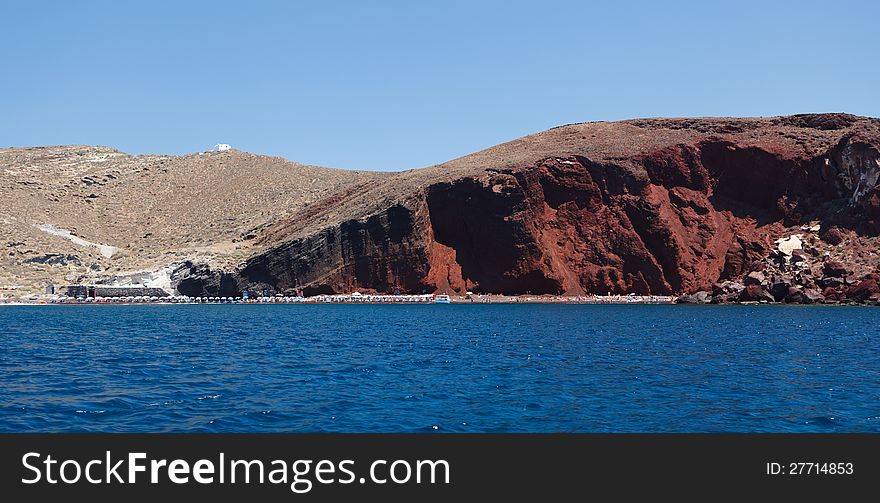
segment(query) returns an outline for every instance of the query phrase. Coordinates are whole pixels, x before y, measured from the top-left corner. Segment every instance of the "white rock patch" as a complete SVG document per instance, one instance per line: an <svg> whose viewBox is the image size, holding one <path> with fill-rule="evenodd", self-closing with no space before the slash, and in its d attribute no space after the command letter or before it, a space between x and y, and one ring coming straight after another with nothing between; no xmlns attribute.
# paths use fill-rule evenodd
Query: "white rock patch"
<svg viewBox="0 0 880 503"><path fill-rule="evenodd" d="M110 258L120 250L117 247L91 242L73 234L68 230L57 227L51 224L43 224L39 225L33 225L38 229L52 235L64 238L80 246L87 247L93 247L98 249L103 257Z"/></svg>
<svg viewBox="0 0 880 503"><path fill-rule="evenodd" d="M801 239L802 235L800 234L796 234L794 235L779 239L775 241L780 252L787 256L791 256L793 251L798 249L802 249L803 244Z"/></svg>

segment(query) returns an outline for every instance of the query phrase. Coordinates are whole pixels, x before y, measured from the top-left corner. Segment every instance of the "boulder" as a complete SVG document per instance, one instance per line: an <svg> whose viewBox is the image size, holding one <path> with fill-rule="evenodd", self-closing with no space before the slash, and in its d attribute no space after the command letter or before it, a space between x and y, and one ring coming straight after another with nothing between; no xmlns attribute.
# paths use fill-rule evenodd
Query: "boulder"
<svg viewBox="0 0 880 503"><path fill-rule="evenodd" d="M790 258L789 259L790 263L795 264L806 261L807 257L807 253L802 250L794 250Z"/></svg>
<svg viewBox="0 0 880 503"><path fill-rule="evenodd" d="M791 285L805 286L810 283L812 279L809 276L808 270L802 270L804 271L799 271L792 275L790 281Z"/></svg>
<svg viewBox="0 0 880 503"><path fill-rule="evenodd" d="M820 235L820 238L827 243L833 245L837 245L844 241L845 235L841 229L835 226L830 228Z"/></svg>
<svg viewBox="0 0 880 503"><path fill-rule="evenodd" d="M720 284L713 284L713 288L712 295L716 297L721 296L732 294L738 296L742 291L746 287L742 284L737 282L731 281L726 281Z"/></svg>
<svg viewBox="0 0 880 503"><path fill-rule="evenodd" d="M802 289L798 287L788 287L784 300L787 303L808 304L813 302L807 297Z"/></svg>
<svg viewBox="0 0 880 503"><path fill-rule="evenodd" d="M779 302L783 301L789 294L789 291L791 287L791 282L786 279L779 279L771 283L768 290L775 300Z"/></svg>
<svg viewBox="0 0 880 503"><path fill-rule="evenodd" d="M766 259L766 266L772 268L783 270L785 270L788 263L788 257L774 249Z"/></svg>
<svg viewBox="0 0 880 503"><path fill-rule="evenodd" d="M853 300L861 302L866 301L876 296L880 298L880 288L876 279L870 278L863 280L849 290L847 296Z"/></svg>
<svg viewBox="0 0 880 503"><path fill-rule="evenodd" d="M765 262L757 260L750 263L748 270L751 272L755 272L756 271L761 272L766 270L767 265Z"/></svg>
<svg viewBox="0 0 880 503"><path fill-rule="evenodd" d="M819 303L824 301L825 299L821 292L815 289L805 289L803 292L804 297L812 303Z"/></svg>
<svg viewBox="0 0 880 503"><path fill-rule="evenodd" d="M848 275L848 272L844 264L838 261L834 260L826 260L823 265L823 272L824 276L831 277L844 277Z"/></svg>
<svg viewBox="0 0 880 503"><path fill-rule="evenodd" d="M819 279L815 282L823 288L832 288L836 289L841 287L846 284L844 278L838 277L827 277Z"/></svg>
<svg viewBox="0 0 880 503"><path fill-rule="evenodd" d="M743 281L746 286L755 285L761 285L765 283L766 279L765 275L761 272L757 271L753 271L746 275Z"/></svg>
<svg viewBox="0 0 880 503"><path fill-rule="evenodd" d="M840 290L830 287L826 287L822 292L825 302L838 302L842 301L846 299L846 294Z"/></svg>
<svg viewBox="0 0 880 503"><path fill-rule="evenodd" d="M739 295L739 301L759 301L775 302L775 298L762 286L759 284L748 284Z"/></svg>
<svg viewBox="0 0 880 503"><path fill-rule="evenodd" d="M693 294L682 296L676 299L676 303L683 304L708 304L712 299L712 293L705 291L700 291Z"/></svg>
<svg viewBox="0 0 880 503"><path fill-rule="evenodd" d="M879 283L880 283L880 273L875 272L871 272L866 274L860 278L861 280L872 279L873 279Z"/></svg>

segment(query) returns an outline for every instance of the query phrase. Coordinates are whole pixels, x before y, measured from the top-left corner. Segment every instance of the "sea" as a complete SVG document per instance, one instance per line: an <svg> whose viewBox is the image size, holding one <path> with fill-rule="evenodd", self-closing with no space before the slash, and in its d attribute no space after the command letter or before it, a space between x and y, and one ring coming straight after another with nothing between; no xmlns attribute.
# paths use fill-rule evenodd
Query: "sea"
<svg viewBox="0 0 880 503"><path fill-rule="evenodd" d="M85 305L0 307L0 432L618 432L880 432L880 309L867 307L619 305Z"/></svg>

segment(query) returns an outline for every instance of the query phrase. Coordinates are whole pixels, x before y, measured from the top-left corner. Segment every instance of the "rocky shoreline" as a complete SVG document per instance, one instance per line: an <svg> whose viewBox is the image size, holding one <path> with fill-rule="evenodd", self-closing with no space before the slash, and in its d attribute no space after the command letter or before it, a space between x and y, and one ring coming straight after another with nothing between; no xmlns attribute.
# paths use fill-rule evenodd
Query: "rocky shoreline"
<svg viewBox="0 0 880 503"><path fill-rule="evenodd" d="M450 304L482 305L499 304L551 304L574 305L769 305L879 306L880 302L874 296L863 299L856 297L830 298L811 288L799 294L790 293L797 290L801 292L797 287L788 287L789 294L784 297L776 297L766 290L766 285L762 285L761 297L752 297L748 292L748 286L729 281L717 286L716 292L702 291L681 297L657 295L648 296L638 295L475 295L450 295ZM338 295L331 298L320 295L313 297L291 297L283 296L249 299L238 297L189 297L181 296L134 298L74 298L70 297L0 298L0 306L71 305L77 306L126 305L232 305L307 304L320 305L343 304L380 304L384 305L407 304L435 304L433 295L412 296L408 295L367 295L360 298L352 298L346 295Z"/></svg>
<svg viewBox="0 0 880 503"><path fill-rule="evenodd" d="M764 260L753 261L748 266L748 271L739 282L729 280L713 284L711 290L703 290L679 297L676 303L689 304L762 303L806 304L855 304L880 305L880 262L871 270L870 265L877 262L877 257L871 252L862 260L847 264L840 258L848 250L858 249L861 240L859 236L834 227L823 233L819 224L802 226L799 233L777 240L777 248L771 251Z"/></svg>

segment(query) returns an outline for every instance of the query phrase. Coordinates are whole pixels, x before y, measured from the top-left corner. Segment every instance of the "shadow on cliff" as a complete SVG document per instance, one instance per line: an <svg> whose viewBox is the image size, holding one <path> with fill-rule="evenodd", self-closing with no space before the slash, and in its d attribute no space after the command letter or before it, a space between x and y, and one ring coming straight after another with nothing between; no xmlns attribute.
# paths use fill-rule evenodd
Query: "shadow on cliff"
<svg viewBox="0 0 880 503"><path fill-rule="evenodd" d="M436 241L455 250L455 260L460 266L463 279L478 292L517 294L530 293L537 294L561 292L561 286L558 280L547 277L534 259L541 256L541 251L529 227L531 220L524 193L512 175L500 175L487 186L477 180L468 178L449 183L436 184L429 187L426 196L433 236Z"/></svg>
<svg viewBox="0 0 880 503"><path fill-rule="evenodd" d="M263 287L277 291L288 291L303 289L306 295L364 290L420 292L428 289L424 282L428 267L426 254L419 233L415 232L416 226L412 210L400 205L393 206L362 221L353 219L342 222L339 226L325 229L311 236L294 240L282 246L272 249L249 260L239 273L242 282L252 286Z"/></svg>

